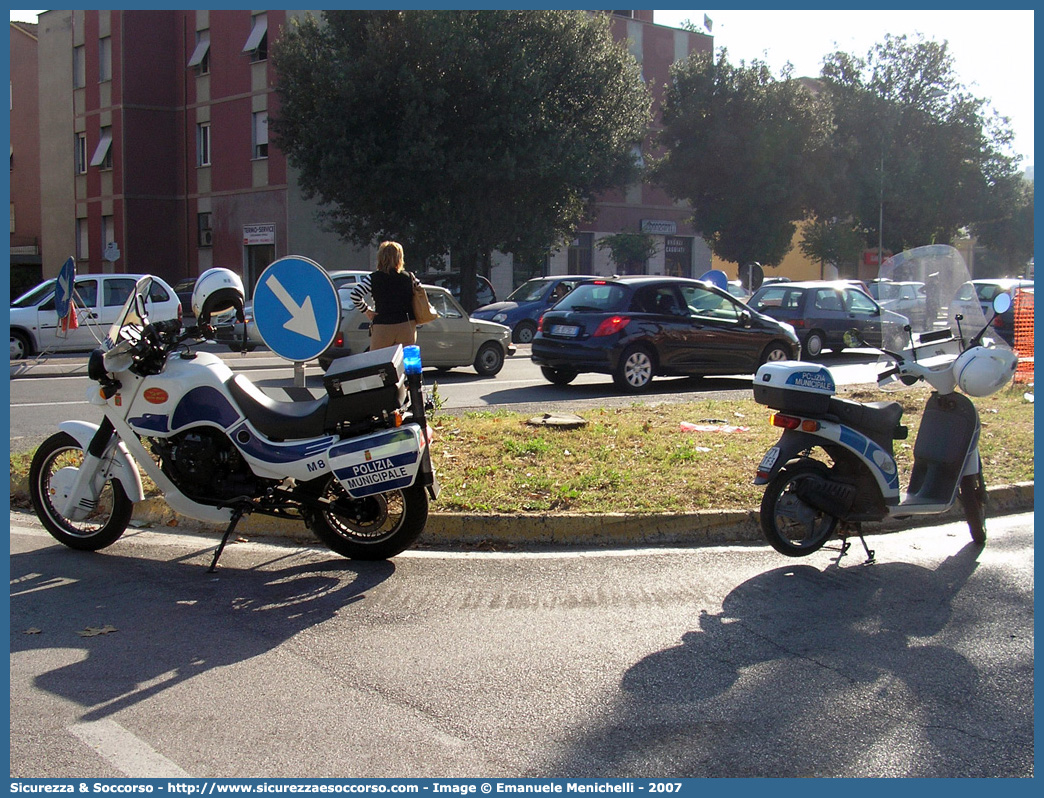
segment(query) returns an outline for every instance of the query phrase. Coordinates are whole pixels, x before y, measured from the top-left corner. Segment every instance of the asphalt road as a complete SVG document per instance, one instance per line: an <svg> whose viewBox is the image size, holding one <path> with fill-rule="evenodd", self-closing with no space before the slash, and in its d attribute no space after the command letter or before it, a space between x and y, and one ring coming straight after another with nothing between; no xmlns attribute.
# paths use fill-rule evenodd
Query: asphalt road
<svg viewBox="0 0 1044 798"><path fill-rule="evenodd" d="M11 513L10 769L12 777L400 777L1033 776L1034 752L1033 515L991 520L991 540L982 551L971 544L963 522L871 538L879 562L865 567L855 550L838 563L836 549L789 561L765 546L509 555L412 550L388 563L352 563L321 549L242 543L229 546L217 576L205 573L215 538L137 530L100 554L79 553L56 545L30 516Z"/></svg>

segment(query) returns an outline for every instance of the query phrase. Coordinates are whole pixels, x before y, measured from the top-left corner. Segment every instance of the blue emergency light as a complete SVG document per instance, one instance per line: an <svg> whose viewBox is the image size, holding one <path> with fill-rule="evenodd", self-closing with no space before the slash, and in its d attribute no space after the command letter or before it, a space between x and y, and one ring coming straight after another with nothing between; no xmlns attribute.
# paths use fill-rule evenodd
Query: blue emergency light
<svg viewBox="0 0 1044 798"><path fill-rule="evenodd" d="M422 366L419 346L413 345L403 347L403 361L405 373L409 375L420 375L422 372Z"/></svg>

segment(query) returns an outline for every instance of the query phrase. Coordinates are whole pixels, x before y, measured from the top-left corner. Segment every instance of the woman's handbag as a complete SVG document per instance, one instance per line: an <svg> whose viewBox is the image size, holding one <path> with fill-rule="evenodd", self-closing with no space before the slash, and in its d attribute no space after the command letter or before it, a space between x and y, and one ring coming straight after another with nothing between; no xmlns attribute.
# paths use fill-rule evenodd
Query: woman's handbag
<svg viewBox="0 0 1044 798"><path fill-rule="evenodd" d="M438 312L430 305L425 289L418 283L413 285L413 293L412 304L416 324L421 325L435 320L439 317Z"/></svg>

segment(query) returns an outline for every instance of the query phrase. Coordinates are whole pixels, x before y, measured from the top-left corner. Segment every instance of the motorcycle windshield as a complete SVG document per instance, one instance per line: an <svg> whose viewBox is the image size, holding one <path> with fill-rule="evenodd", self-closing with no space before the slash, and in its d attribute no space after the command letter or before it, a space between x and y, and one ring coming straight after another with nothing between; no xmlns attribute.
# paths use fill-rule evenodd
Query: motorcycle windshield
<svg viewBox="0 0 1044 798"><path fill-rule="evenodd" d="M146 304L153 280L151 276L145 275L138 279L133 290L128 297L107 334L103 347L107 352L124 340L137 339L141 330L148 322Z"/></svg>
<svg viewBox="0 0 1044 798"><path fill-rule="evenodd" d="M958 250L948 245L927 245L902 252L884 261L880 267L879 280L912 286L915 290L907 290L907 296L916 296L917 300L901 308L901 312L906 313L915 333L919 333L915 341L922 337L942 337L947 330L957 339L966 343L982 332L994 315L992 309L985 313L977 297L965 260ZM996 345L1005 345L998 335L991 336L988 330L983 338L991 338ZM907 334L903 349L908 348L912 342ZM923 296L923 309L919 304Z"/></svg>

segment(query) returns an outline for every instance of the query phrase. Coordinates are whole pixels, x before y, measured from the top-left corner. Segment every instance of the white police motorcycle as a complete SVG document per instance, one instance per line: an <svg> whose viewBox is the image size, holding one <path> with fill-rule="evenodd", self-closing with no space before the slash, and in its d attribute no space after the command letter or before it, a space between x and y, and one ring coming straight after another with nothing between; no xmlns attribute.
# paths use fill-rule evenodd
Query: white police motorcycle
<svg viewBox="0 0 1044 798"><path fill-rule="evenodd" d="M1011 381L1018 361L1000 337L993 336L982 312L950 317L947 327L916 334L905 328L909 346L901 352L882 351L887 368L878 375L881 388L926 382L932 389L921 416L907 489L902 491L892 442L908 435L901 421L903 407L897 402L862 403L835 396L836 384L829 369L816 363L790 361L765 364L755 373L754 400L776 410L771 422L784 430L777 444L767 451L757 470L755 484L766 485L760 512L761 529L768 542L781 554L803 557L818 550L839 531L844 540L841 553L847 552L849 531L859 534L870 562L874 556L862 535L861 524L896 517L942 513L960 501L974 542L986 543L985 510L986 492L978 446L981 427L976 407L968 397L984 397L997 392ZM949 246L931 245L900 253L882 265L882 277L924 282L941 297L952 297L968 276L961 253ZM994 315L1006 311L1011 299L1003 293L994 304Z"/></svg>
<svg viewBox="0 0 1044 798"><path fill-rule="evenodd" d="M188 517L226 528L211 564L211 571L240 519L251 512L302 521L332 550L348 558L372 560L390 558L412 545L426 526L429 496L436 499L439 490L429 451L431 435L425 416L419 349L399 346L335 360L324 378L327 394L313 401L279 402L267 396L242 374L234 374L218 356L189 347L212 336L214 318L233 314L243 320L243 287L238 275L226 269L210 269L197 280L192 303L198 326L182 332L179 321L149 323L145 303L152 277L141 277L102 346L90 355L88 401L104 412L102 424L66 420L35 452L30 471L30 492L35 512L52 536L70 548L93 551L111 545L125 532L134 504L144 497L139 465L158 487L173 510Z"/></svg>

